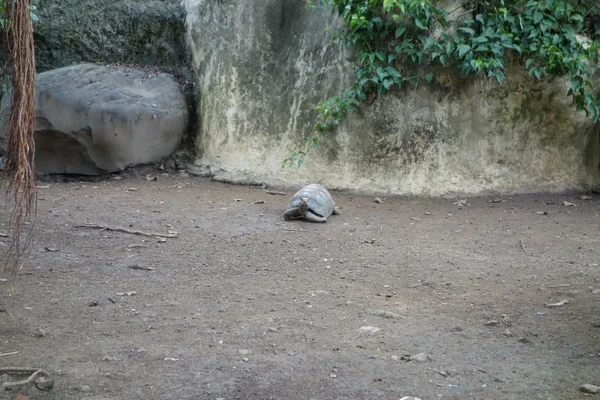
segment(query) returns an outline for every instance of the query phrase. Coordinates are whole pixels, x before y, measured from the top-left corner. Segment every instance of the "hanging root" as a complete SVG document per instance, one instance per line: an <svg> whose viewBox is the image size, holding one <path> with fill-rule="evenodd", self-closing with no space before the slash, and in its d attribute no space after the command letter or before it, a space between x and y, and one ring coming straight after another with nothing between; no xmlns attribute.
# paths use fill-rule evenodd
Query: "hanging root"
<svg viewBox="0 0 600 400"><path fill-rule="evenodd" d="M4 0L6 17L7 43L9 48L12 71L12 103L8 137L6 145L6 157L4 169L4 181L7 186L6 191L7 203L12 200L14 208L11 215L10 226L12 233L12 242L9 247L6 257L5 271L11 271L14 280L17 274L20 258L30 250L34 229L35 214L37 205L37 195L35 183L34 153L35 149L33 134L35 123L35 113L34 109L36 72L35 67L35 58L33 38L33 24L31 16L31 0ZM26 223L32 216L33 220L28 226ZM25 224L27 227L26 232L22 232Z"/></svg>

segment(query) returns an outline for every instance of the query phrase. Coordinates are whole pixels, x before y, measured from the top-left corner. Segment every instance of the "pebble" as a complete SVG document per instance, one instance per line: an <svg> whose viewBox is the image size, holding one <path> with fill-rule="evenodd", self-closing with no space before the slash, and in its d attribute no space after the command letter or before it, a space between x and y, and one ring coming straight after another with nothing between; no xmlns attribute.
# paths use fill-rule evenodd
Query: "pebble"
<svg viewBox="0 0 600 400"><path fill-rule="evenodd" d="M378 310L374 311L374 313L375 315L380 316L386 318L395 319L399 318L399 315L395 313L389 311L381 310Z"/></svg>
<svg viewBox="0 0 600 400"><path fill-rule="evenodd" d="M383 202L381 198L377 197L374 199L375 204L376 203L381 204Z"/></svg>
<svg viewBox="0 0 600 400"><path fill-rule="evenodd" d="M37 379L35 384L38 389L44 391L50 391L53 387L54 383L54 379L43 377L41 377Z"/></svg>
<svg viewBox="0 0 600 400"><path fill-rule="evenodd" d="M83 385L79 387L79 390L83 392L87 392L91 391L91 387L87 385Z"/></svg>
<svg viewBox="0 0 600 400"><path fill-rule="evenodd" d="M500 322L497 320L490 320L485 323L486 326L494 326L499 324Z"/></svg>
<svg viewBox="0 0 600 400"><path fill-rule="evenodd" d="M504 336L508 337L512 337L513 335L513 333L508 329L506 329L503 333Z"/></svg>
<svg viewBox="0 0 600 400"><path fill-rule="evenodd" d="M592 326L596 328L600 328L600 321L592 321Z"/></svg>
<svg viewBox="0 0 600 400"><path fill-rule="evenodd" d="M410 359L412 361L422 362L426 362L430 360L431 358L430 356L425 353L418 353L418 354L411 356Z"/></svg>
<svg viewBox="0 0 600 400"><path fill-rule="evenodd" d="M585 393L592 394L596 394L600 392L600 387L590 384L585 384L580 387L580 391Z"/></svg>
<svg viewBox="0 0 600 400"><path fill-rule="evenodd" d="M391 357L390 355L390 359L394 361L399 361L400 359L400 357L396 355L392 355Z"/></svg>
<svg viewBox="0 0 600 400"><path fill-rule="evenodd" d="M40 328L41 329L39 329L35 332L35 336L38 337L45 337L47 334L44 330Z"/></svg>
<svg viewBox="0 0 600 400"><path fill-rule="evenodd" d="M238 351L240 355L246 355L250 354L250 350L242 349Z"/></svg>
<svg viewBox="0 0 600 400"><path fill-rule="evenodd" d="M422 400L418 398L413 396L405 396L400 399L401 400Z"/></svg>
<svg viewBox="0 0 600 400"><path fill-rule="evenodd" d="M382 329L377 327L371 326L364 326L359 328L359 333L368 333L373 334L381 331Z"/></svg>
<svg viewBox="0 0 600 400"><path fill-rule="evenodd" d="M242 359L243 362L248 362L249 360L249 358L245 357L243 358Z"/></svg>

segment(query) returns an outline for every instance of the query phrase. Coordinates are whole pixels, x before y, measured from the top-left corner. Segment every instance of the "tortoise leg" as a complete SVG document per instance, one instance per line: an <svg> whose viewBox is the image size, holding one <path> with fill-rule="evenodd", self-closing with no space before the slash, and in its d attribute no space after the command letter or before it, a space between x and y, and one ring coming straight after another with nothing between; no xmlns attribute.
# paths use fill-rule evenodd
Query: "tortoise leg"
<svg viewBox="0 0 600 400"><path fill-rule="evenodd" d="M295 219L301 216L300 208L298 207L294 207L289 209L284 212L284 219L287 220Z"/></svg>
<svg viewBox="0 0 600 400"><path fill-rule="evenodd" d="M341 213L337 208L337 206L334 206L332 213L334 215L341 215Z"/></svg>
<svg viewBox="0 0 600 400"><path fill-rule="evenodd" d="M307 211L305 217L308 221L312 222L316 222L323 223L327 222L326 218L321 217L314 214L310 211Z"/></svg>

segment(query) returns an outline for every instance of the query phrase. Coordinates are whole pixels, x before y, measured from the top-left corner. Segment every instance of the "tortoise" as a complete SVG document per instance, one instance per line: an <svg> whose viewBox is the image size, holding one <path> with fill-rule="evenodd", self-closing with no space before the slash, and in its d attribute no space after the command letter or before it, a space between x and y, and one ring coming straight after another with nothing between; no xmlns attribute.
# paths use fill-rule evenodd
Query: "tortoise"
<svg viewBox="0 0 600 400"><path fill-rule="evenodd" d="M310 184L303 187L291 197L288 207L284 213L284 220L305 219L311 222L327 222L327 218L332 214L336 215L340 214L328 190L320 184Z"/></svg>

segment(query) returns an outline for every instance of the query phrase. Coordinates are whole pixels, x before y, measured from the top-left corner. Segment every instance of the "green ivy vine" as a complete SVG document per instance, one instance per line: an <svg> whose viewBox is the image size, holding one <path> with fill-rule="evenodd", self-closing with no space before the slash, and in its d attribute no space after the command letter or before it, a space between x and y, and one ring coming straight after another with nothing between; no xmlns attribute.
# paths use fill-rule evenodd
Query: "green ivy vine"
<svg viewBox="0 0 600 400"><path fill-rule="evenodd" d="M545 77L562 77L570 80L571 86L568 92L577 111L583 111L597 123L600 119L600 99L595 92L589 76L598 68L598 52L600 48L600 10L593 0L469 0L460 6L467 10L457 17L454 10L447 12L429 0L308 0L309 9L320 9L328 5L343 18L346 26L332 35L333 40L341 40L345 45L356 49L358 57L354 83L339 95L325 100L315 108L321 114L314 131L323 132L334 129L370 96L381 96L389 91L409 85L415 86L424 80L429 83L441 67L450 67L465 75L482 74L503 83L507 55L512 53L520 59L529 75L539 80ZM318 147L319 139L315 137L303 139L298 150L285 159L282 165L300 166L308 152Z"/></svg>

